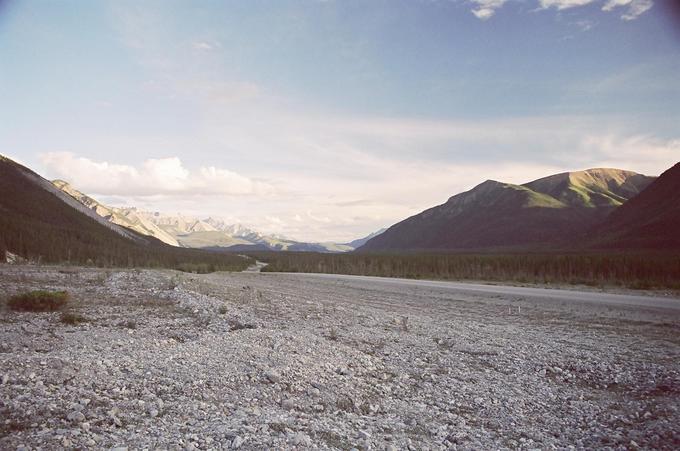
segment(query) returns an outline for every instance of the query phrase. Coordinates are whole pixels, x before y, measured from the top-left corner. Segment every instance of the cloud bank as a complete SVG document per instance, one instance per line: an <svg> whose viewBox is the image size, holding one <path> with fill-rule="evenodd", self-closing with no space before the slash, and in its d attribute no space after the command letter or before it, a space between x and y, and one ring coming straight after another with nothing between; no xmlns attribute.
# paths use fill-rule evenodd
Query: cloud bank
<svg viewBox="0 0 680 451"><path fill-rule="evenodd" d="M41 155L41 160L50 174L66 180L81 190L93 194L129 196L150 196L167 195L180 196L265 195L274 192L274 187L265 182L252 179L228 170L211 166L190 170L186 168L178 157L172 157L157 159L147 159L137 167L104 161L95 161L66 152L50 152Z"/></svg>

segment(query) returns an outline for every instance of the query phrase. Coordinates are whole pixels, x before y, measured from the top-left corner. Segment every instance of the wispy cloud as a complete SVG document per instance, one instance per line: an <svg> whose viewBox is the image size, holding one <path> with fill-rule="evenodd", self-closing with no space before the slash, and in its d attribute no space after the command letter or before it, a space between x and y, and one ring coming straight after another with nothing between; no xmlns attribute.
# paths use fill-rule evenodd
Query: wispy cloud
<svg viewBox="0 0 680 451"><path fill-rule="evenodd" d="M605 12L610 12L620 7L626 7L626 12L621 15L621 19L627 21L634 20L653 7L653 0L607 0L601 10ZM473 7L470 11L478 18L484 21L489 19L502 7L507 3L507 0L469 0ZM559 11L574 8L581 7L601 2L603 0L536 0L539 9L555 9ZM591 24L587 29L593 28Z"/></svg>
<svg viewBox="0 0 680 451"><path fill-rule="evenodd" d="M481 20L486 20L490 18L495 14L496 10L502 7L506 0L471 0L477 6L471 10L474 15Z"/></svg>
<svg viewBox="0 0 680 451"><path fill-rule="evenodd" d="M220 47L219 43L215 41L210 42L208 41L198 40L200 41L195 41L192 43L192 47L196 50L201 51L209 51L214 50Z"/></svg>
<svg viewBox="0 0 680 451"><path fill-rule="evenodd" d="M579 20L573 23L582 31L585 32L591 30L596 24L596 22L592 20L584 19L583 20Z"/></svg>
<svg viewBox="0 0 680 451"><path fill-rule="evenodd" d="M619 7L628 7L625 13L621 15L621 19L628 21L633 20L653 7L653 0L608 0L601 10L606 11L611 11Z"/></svg>

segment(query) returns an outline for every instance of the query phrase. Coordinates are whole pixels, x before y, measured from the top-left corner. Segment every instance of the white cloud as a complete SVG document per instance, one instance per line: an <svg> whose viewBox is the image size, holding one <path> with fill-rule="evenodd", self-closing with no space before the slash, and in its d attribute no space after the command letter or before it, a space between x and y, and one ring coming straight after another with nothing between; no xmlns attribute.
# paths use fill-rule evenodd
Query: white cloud
<svg viewBox="0 0 680 451"><path fill-rule="evenodd" d="M579 7L581 7L605 1L601 11L610 12L619 7L627 7L626 12L621 15L621 19L627 21L633 20L653 7L653 0L536 0L538 4L538 9L548 9L553 8L559 11ZM471 12L479 19L485 21L492 17L498 9L508 2L508 0L469 0L474 6ZM583 21L577 24L585 31L592 28L592 22L587 23Z"/></svg>
<svg viewBox="0 0 680 451"><path fill-rule="evenodd" d="M204 51L209 51L214 49L219 46L215 43L213 43L205 41L194 41L192 45L195 50Z"/></svg>
<svg viewBox="0 0 680 451"><path fill-rule="evenodd" d="M268 183L252 179L228 170L210 166L191 171L185 167L180 159L176 157L146 160L138 167L102 161L98 162L87 158L77 156L69 152L49 152L41 155L41 159L51 177L63 179L89 194L128 196L156 196L161 195L180 196L264 195L274 193L274 188Z"/></svg>
<svg viewBox="0 0 680 451"><path fill-rule="evenodd" d="M471 11L474 15L481 20L487 20L495 14L496 10L502 7L507 0L471 0L477 6Z"/></svg>
<svg viewBox="0 0 680 451"><path fill-rule="evenodd" d="M601 10L606 11L611 11L618 7L628 7L626 12L620 16L622 19L628 21L633 20L653 7L653 0L608 0Z"/></svg>
<svg viewBox="0 0 680 451"><path fill-rule="evenodd" d="M590 154L597 160L598 166L607 167L614 167L624 169L630 169L648 175L657 175L661 172L680 160L680 139L663 140L653 136L641 134L626 136L611 134L586 135L579 146L585 154Z"/></svg>
<svg viewBox="0 0 680 451"><path fill-rule="evenodd" d="M619 7L627 7L626 12L621 15L621 19L627 21L633 20L653 7L653 0L607 0L603 6L601 11L610 12ZM538 0L541 9L554 8L558 10L562 10L572 8L589 5L595 3L599 3L599 0Z"/></svg>
<svg viewBox="0 0 680 451"><path fill-rule="evenodd" d="M562 10L571 8L575 7L584 6L594 2L595 0L539 0L540 8L547 9L553 7L558 10Z"/></svg>
<svg viewBox="0 0 680 451"><path fill-rule="evenodd" d="M585 32L591 30L596 24L594 21L585 19L583 20L579 20L574 23L581 31Z"/></svg>

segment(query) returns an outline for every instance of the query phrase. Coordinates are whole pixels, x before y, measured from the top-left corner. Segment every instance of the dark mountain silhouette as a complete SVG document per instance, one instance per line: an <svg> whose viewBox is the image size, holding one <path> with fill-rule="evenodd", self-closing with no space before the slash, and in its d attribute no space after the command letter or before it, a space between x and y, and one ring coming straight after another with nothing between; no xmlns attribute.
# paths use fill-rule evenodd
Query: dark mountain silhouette
<svg viewBox="0 0 680 451"><path fill-rule="evenodd" d="M610 214L603 222L595 227L588 235L592 247L607 249L652 249L661 250L680 249L680 162L665 172L643 191Z"/></svg>
<svg viewBox="0 0 680 451"><path fill-rule="evenodd" d="M597 224L616 208L648 186L655 179L632 172L615 169L591 169L583 171L563 173L543 178L523 185L516 185L489 180L466 192L453 196L444 204L424 211L393 226L361 247L359 251L440 250L504 250L552 247L571 237L575 237Z"/></svg>
<svg viewBox="0 0 680 451"><path fill-rule="evenodd" d="M108 221L70 196L61 191L48 181L29 169L5 157L0 155L0 261L4 261L7 251L32 261L85 263L107 266L140 266L186 268L193 270L238 269L247 266L248 261L240 257L205 251L178 248L167 245L154 238L142 235Z"/></svg>

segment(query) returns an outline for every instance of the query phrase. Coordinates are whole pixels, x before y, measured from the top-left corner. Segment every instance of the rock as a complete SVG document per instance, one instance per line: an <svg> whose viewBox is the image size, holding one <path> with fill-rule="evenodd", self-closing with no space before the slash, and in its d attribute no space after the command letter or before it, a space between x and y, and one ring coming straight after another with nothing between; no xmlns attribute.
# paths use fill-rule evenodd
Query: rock
<svg viewBox="0 0 680 451"><path fill-rule="evenodd" d="M81 412L77 410L68 414L67 419L70 421L78 423L85 421L85 415Z"/></svg>
<svg viewBox="0 0 680 451"><path fill-rule="evenodd" d="M291 441L293 445L296 445L311 446L312 444L310 437L303 433L298 433L293 436L293 437Z"/></svg>
<svg viewBox="0 0 680 451"><path fill-rule="evenodd" d="M294 409L295 405L293 400L291 399L286 399L282 401L281 406L282 408L286 410L290 410Z"/></svg>
<svg viewBox="0 0 680 451"><path fill-rule="evenodd" d="M348 368L342 367L338 367L340 368L336 368L335 372L340 375L352 376L352 372Z"/></svg>
<svg viewBox="0 0 680 451"><path fill-rule="evenodd" d="M280 382L281 378L281 376L276 372L273 371L269 371L265 373L265 376L270 382L275 384Z"/></svg>
<svg viewBox="0 0 680 451"><path fill-rule="evenodd" d="M367 440L370 439L371 435L369 432L363 430L359 430L358 435L359 439L363 440Z"/></svg>
<svg viewBox="0 0 680 451"><path fill-rule="evenodd" d="M238 436L236 436L233 440L231 444L231 448L233 449L237 449L241 447L245 441L242 437Z"/></svg>

